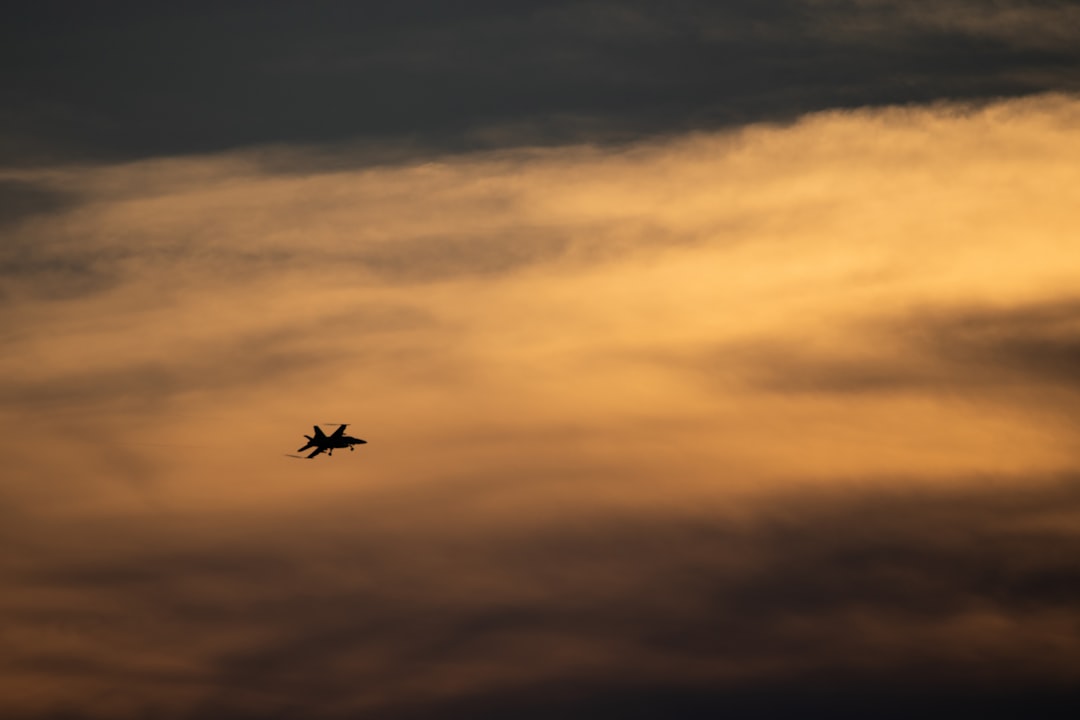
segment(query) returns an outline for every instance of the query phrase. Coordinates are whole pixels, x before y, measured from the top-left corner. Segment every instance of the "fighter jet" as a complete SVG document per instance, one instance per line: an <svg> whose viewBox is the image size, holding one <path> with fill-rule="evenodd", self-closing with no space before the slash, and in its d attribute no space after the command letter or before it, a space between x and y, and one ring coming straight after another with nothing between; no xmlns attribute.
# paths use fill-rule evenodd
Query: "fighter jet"
<svg viewBox="0 0 1080 720"><path fill-rule="evenodd" d="M296 452L302 452L310 448L316 448L305 458L310 459L326 451L332 457L333 450L348 447L350 451L354 450L354 445L361 444L366 444L366 440L344 435L347 424L340 424L338 428L329 436L324 433L318 425L314 426L314 436L304 436L309 442Z"/></svg>

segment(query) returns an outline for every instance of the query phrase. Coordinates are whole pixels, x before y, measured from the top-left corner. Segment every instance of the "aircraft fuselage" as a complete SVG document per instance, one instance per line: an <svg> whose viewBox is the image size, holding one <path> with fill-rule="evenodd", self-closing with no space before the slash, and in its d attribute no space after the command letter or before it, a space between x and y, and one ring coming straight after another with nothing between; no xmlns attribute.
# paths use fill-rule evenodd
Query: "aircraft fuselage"
<svg viewBox="0 0 1080 720"><path fill-rule="evenodd" d="M308 460L324 452L331 456L334 449L349 448L351 452L355 445L368 443L365 440L345 435L344 430L347 425L341 424L333 434L327 436L318 426L314 426L314 435L306 437L308 443L297 451L301 452L312 448L316 448L307 456Z"/></svg>

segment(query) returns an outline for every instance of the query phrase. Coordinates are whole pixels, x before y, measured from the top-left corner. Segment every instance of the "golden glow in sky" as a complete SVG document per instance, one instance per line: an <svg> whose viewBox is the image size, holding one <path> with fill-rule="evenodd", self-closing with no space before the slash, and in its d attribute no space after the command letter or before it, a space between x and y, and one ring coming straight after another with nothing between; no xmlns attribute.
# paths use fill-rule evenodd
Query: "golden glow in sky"
<svg viewBox="0 0 1080 720"><path fill-rule="evenodd" d="M284 693L335 698L333 712L376 710L571 677L737 684L818 672L901 674L922 663L949 677L1073 685L1080 677L1076 608L1054 593L1080 545L1077 429L1080 339L1080 100L1051 95L987 104L824 112L785 126L762 125L624 145L449 155L430 162L353 169L315 152L281 148L121 164L5 170L3 179L58 192L63 205L6 228L0 367L0 540L0 707L32 715L95 696L100 717L132 717L150 702L190 709L228 683L235 711L269 712ZM371 444L309 462L289 458L315 423L343 423Z"/></svg>

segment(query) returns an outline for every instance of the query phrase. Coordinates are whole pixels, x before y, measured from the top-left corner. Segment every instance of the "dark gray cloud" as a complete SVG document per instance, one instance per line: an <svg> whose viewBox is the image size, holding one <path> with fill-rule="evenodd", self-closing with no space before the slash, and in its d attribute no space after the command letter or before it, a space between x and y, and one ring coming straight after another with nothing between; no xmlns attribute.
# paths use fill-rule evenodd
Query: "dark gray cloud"
<svg viewBox="0 0 1080 720"><path fill-rule="evenodd" d="M282 323L272 329L219 336L204 337L157 331L149 325L131 331L141 333L151 349L158 343L168 343L173 352L142 354L133 352L104 366L74 362L67 370L36 381L25 377L0 378L0 402L31 416L61 410L91 410L99 413L108 408L159 409L178 396L193 392L219 394L263 388L322 372L338 361L316 340L322 333L347 331L350 337L407 332L418 327L433 327L435 320L420 310L408 307L374 306L341 312L333 310L300 322ZM351 352L350 360L369 364L392 363L401 368L401 361L393 359L395 349L373 347L364 352Z"/></svg>
<svg viewBox="0 0 1080 720"><path fill-rule="evenodd" d="M713 350L692 362L693 367L708 374L713 367L733 362L742 366L754 385L785 392L860 393L923 391L969 393L988 398L1020 388L1054 388L1066 391L1080 391L1080 301L1066 297L1051 302L996 308L965 306L914 311L902 317L878 318L857 324L855 332L863 337L854 348L846 344L831 352L823 343L794 342L774 341L738 343Z"/></svg>
<svg viewBox="0 0 1080 720"><path fill-rule="evenodd" d="M92 234L66 233L14 237L0 252L0 302L16 298L40 300L75 300L95 295L133 281L148 273L161 274L163 282L179 271L197 273L208 282L228 283L243 277L264 276L299 267L322 267L351 268L359 275L368 274L382 282L410 284L507 274L538 263L549 262L566 256L572 244L561 229L520 229L497 236L486 234L453 234L431 235L388 241L355 241L351 247L321 248L313 245L254 250L234 247L204 247L187 238L169 239L157 244L117 246Z"/></svg>
<svg viewBox="0 0 1080 720"><path fill-rule="evenodd" d="M531 688L528 693L496 694L450 704L441 709L445 714L484 720L504 717L509 714L529 720L615 718L623 720L644 720L661 716L705 720L718 717L763 718L864 718L868 716L897 720L915 717L946 718L969 712L994 720L1022 717L1031 712L1047 718L1071 718L1080 706L1078 694L1067 689L1020 692L1001 690L920 691L898 684L876 684L853 676L850 682L837 684L815 679L781 685L764 684L751 688L677 688L644 684L580 683L573 687L554 685ZM417 720L439 716L437 712L420 710L386 716Z"/></svg>
<svg viewBox="0 0 1080 720"><path fill-rule="evenodd" d="M228 528L163 517L38 526L39 540L19 549L36 557L31 567L6 562L10 621L42 636L42 643L10 647L5 661L8 671L58 673L106 688L121 683L136 701L131 717L185 686L193 693L173 710L176 717L285 717L302 707L306 717L444 718L451 708L474 708L470 716L495 717L514 705L530 707L531 717L585 717L598 706L621 718L670 706L706 711L726 704L844 711L878 705L902 694L916 707L935 698L1027 697L1038 707L1065 700L1075 707L1076 607L1080 599L1079 534L1065 519L1080 511L1080 478L971 478L942 490L915 490L901 477L881 491L804 493L771 499L738 518L701 508L695 513L592 517L587 511L564 516L564 522L475 535L462 527L471 498L457 498L455 513L421 521L404 496L367 506L339 500L332 510L309 508ZM171 670L139 661L157 647L180 659ZM99 646L125 648L123 653L102 653Z"/></svg>
<svg viewBox="0 0 1080 720"><path fill-rule="evenodd" d="M928 346L945 357L974 369L995 375L996 379L1051 385L1064 389L1080 390L1080 300L1063 298L1053 302L1002 308L971 308L952 313L932 314L922 324L916 319L910 329L917 337L921 336Z"/></svg>
<svg viewBox="0 0 1080 720"><path fill-rule="evenodd" d="M135 363L111 370L92 371L65 378L55 378L42 383L0 382L0 402L36 409L74 408L133 403L151 408L178 394L195 391L224 391L231 387L248 386L255 382L273 382L288 374L300 373L319 365L319 357L296 351L274 351L271 343L239 339L226 348L216 349L204 347L186 357L157 362L148 361Z"/></svg>
<svg viewBox="0 0 1080 720"><path fill-rule="evenodd" d="M57 212L68 208L75 203L75 198L63 192L33 183L10 179L0 179L0 229L16 224L25 219Z"/></svg>
<svg viewBox="0 0 1080 720"><path fill-rule="evenodd" d="M38 300L67 300L80 298L99 293L115 287L125 280L121 263L134 255L131 251L114 248L96 248L88 244L71 248L66 240L49 240L38 238L22 238L15 236L0 251L0 302L20 297L31 297Z"/></svg>
<svg viewBox="0 0 1080 720"><path fill-rule="evenodd" d="M193 3L167 8L158 4L53 2L28 4L9 13L0 35L5 78L5 112L0 117L4 161L20 162L76 156L132 157L207 151L265 143L316 143L353 138L392 145L405 154L475 147L590 140L604 141L762 120L784 120L822 108L991 97L1051 90L1075 90L1079 56L1075 3L969 2L910 3L791 0L749 1L605 2L443 3L415 0L390 6L324 0L313 3Z"/></svg>

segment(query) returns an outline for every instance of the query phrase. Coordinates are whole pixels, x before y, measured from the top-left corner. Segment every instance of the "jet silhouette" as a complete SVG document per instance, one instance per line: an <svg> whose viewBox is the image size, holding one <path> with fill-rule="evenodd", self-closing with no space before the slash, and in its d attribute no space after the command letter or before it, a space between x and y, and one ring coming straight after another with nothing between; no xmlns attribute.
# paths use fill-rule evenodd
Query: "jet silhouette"
<svg viewBox="0 0 1080 720"><path fill-rule="evenodd" d="M366 444L366 440L344 435L347 424L340 424L338 428L329 436L324 433L318 425L314 426L314 436L304 436L309 442L296 452L301 452L310 448L316 448L305 458L310 459L326 451L332 457L333 450L348 447L351 452L356 444Z"/></svg>

